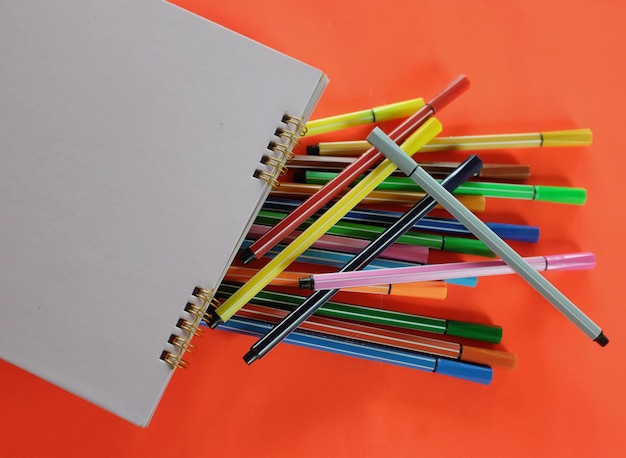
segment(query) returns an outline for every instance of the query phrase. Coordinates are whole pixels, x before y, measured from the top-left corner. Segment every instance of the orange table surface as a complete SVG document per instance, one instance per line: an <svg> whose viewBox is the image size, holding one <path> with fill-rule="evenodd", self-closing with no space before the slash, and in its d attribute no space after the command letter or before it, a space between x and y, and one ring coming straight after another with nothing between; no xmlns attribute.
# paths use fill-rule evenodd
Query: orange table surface
<svg viewBox="0 0 626 458"><path fill-rule="evenodd" d="M446 301L425 300L409 303L377 298L385 306L434 316L481 321L504 326L503 344L493 347L516 353L519 361L514 371L496 369L490 387L418 371L319 352L283 344L262 360L247 367L241 358L255 339L214 330L193 341L198 348L187 371L177 370L148 429L138 428L5 362L0 362L0 389L5 393L0 412L0 456L5 457L214 457L435 457L622 456L620 437L626 420L625 372L626 307L622 306L622 275L625 179L622 169L625 147L622 112L626 104L624 50L626 6L615 0L579 2L526 0L500 1L329 1L306 2L233 0L226 2L175 0L177 4L323 70L331 81L313 115L317 118L421 96L429 99L461 72L470 78L471 89L439 114L446 136L539 131L589 127L595 138L590 147L488 151L480 155L485 162L526 163L532 165L531 183L585 187L589 201L583 206L488 199L485 220L538 225L542 236L537 245L515 244L522 255L552 254L573 251L593 251L599 260L593 271L547 273L547 277L601 326L611 341L605 349L597 346L517 276L482 278L475 289L451 287ZM336 140L366 133L370 128L324 136ZM458 153L441 157L458 159L466 156Z"/></svg>

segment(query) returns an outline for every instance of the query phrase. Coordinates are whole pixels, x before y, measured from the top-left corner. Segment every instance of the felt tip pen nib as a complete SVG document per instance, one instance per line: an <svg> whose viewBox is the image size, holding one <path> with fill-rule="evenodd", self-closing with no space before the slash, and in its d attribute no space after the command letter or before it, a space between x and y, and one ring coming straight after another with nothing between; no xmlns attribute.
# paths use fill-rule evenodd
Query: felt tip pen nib
<svg viewBox="0 0 626 458"><path fill-rule="evenodd" d="M604 347L609 343L609 339L601 332L594 340L596 342L601 346Z"/></svg>
<svg viewBox="0 0 626 458"><path fill-rule="evenodd" d="M320 154L320 149L319 145L309 145L308 147L307 145L306 151L307 155L315 155L319 156Z"/></svg>
<svg viewBox="0 0 626 458"><path fill-rule="evenodd" d="M256 256L254 252L249 248L246 248L242 253L240 256L240 259L243 264L246 265L255 260L256 260Z"/></svg>
<svg viewBox="0 0 626 458"><path fill-rule="evenodd" d="M249 352L245 354L243 358L246 363L246 364L250 365L251 364L258 359L258 355L252 350L249 351Z"/></svg>
<svg viewBox="0 0 626 458"><path fill-rule="evenodd" d="M219 315L216 314L214 310L207 311L207 312L205 316L205 320L207 324L210 329L214 329L218 326L223 323L223 321Z"/></svg>

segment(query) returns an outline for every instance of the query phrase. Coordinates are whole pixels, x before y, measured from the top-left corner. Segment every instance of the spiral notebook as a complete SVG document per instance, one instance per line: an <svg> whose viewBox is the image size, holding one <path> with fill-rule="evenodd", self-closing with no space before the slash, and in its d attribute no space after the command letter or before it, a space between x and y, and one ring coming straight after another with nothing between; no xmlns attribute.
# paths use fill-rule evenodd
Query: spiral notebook
<svg viewBox="0 0 626 458"><path fill-rule="evenodd" d="M0 213L2 220L0 243L0 357L136 424L147 425L175 368L185 364L183 355L235 252L290 153L327 81L322 72L162 0L70 1L0 2Z"/></svg>

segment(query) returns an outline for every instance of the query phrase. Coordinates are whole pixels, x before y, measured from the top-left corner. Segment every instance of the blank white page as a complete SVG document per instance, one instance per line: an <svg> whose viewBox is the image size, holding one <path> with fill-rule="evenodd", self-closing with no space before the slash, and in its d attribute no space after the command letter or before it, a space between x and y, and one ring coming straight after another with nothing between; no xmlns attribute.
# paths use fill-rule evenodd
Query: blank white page
<svg viewBox="0 0 626 458"><path fill-rule="evenodd" d="M267 184L253 176L260 159L285 113L307 118L327 81L321 72L161 0L70 1L32 0L25 2L0 2L0 219L0 357L142 426L147 424L174 370L159 358L171 333L181 333L175 326L196 285L209 289L217 286L268 190Z"/></svg>

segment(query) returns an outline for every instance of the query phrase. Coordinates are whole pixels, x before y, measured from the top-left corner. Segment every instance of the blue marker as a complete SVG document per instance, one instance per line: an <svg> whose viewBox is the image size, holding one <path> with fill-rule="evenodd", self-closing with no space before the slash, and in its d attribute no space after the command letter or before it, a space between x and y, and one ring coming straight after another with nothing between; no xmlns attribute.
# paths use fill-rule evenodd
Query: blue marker
<svg viewBox="0 0 626 458"><path fill-rule="evenodd" d="M338 271L343 272L361 270L369 264L385 250L394 243L420 219L433 209L436 205L436 201L430 196L426 195L396 221L373 240L359 253L355 256ZM244 360L249 364L262 357L310 316L333 297L340 290L336 289L319 290L308 296L305 300L278 323L264 336L256 342L244 356ZM451 174L443 180L442 185L453 190L472 176L482 167L482 163L476 155L467 159Z"/></svg>
<svg viewBox="0 0 626 458"><path fill-rule="evenodd" d="M493 372L490 367L438 357L426 355L416 352L363 342L357 342L344 338L313 333L296 330L284 339L285 342L305 347L368 360L378 362L382 362L404 367L442 374L477 383L488 385L492 379ZM272 329L272 324L246 318L235 315L220 325L219 329L256 336L263 335Z"/></svg>
<svg viewBox="0 0 626 458"><path fill-rule="evenodd" d="M484 223L504 240L534 243L538 242L540 229L536 226L491 222ZM415 224L412 229L418 231L426 231L449 235L460 236L472 235L470 231L455 219L427 216ZM341 220L365 224L388 225L393 221L397 220L401 214L398 212L374 209L355 209L347 213ZM264 202L263 209L289 213L302 204L300 201L270 197Z"/></svg>

